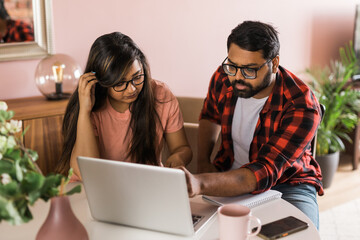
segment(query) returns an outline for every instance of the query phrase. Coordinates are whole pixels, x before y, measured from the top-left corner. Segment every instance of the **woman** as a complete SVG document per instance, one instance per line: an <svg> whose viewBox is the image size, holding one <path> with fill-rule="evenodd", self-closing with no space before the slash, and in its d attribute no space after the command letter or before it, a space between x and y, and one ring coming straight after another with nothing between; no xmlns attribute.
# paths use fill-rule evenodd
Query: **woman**
<svg viewBox="0 0 360 240"><path fill-rule="evenodd" d="M58 172L65 173L71 166L76 176L81 179L76 157L85 156L162 166L160 155L165 137L170 153L171 154L164 165L168 167L184 166L190 162L192 153L187 141L183 126L183 119L176 99L164 83L151 79L148 63L144 55L131 38L119 32L115 32L100 37L92 44L84 74L80 77L78 87L70 99L65 114L63 124L64 147L58 168Z"/></svg>

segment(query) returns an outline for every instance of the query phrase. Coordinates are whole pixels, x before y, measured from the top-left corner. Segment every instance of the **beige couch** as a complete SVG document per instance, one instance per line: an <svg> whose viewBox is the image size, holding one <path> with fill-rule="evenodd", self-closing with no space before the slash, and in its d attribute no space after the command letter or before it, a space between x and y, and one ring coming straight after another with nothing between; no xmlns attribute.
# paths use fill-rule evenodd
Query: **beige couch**
<svg viewBox="0 0 360 240"><path fill-rule="evenodd" d="M200 98L188 97L177 97L179 104L181 110L183 115L185 132L190 146L193 152L193 156L192 161L185 167L192 173L197 173L197 150L198 128L199 125L198 120L203 103L204 99ZM169 154L165 143L165 146L162 155L162 160L164 164ZM213 159L219 147L220 143L220 138L219 138L214 148L211 159Z"/></svg>

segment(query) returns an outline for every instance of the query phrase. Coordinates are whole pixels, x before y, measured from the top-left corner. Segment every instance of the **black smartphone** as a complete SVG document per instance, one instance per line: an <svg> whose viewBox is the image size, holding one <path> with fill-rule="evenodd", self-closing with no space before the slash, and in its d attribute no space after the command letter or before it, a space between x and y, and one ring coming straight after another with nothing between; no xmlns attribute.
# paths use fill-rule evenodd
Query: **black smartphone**
<svg viewBox="0 0 360 240"><path fill-rule="evenodd" d="M262 225L261 230L258 235L260 237L267 240L271 240L287 236L288 235L305 229L308 228L308 223L305 222L292 216L290 216Z"/></svg>

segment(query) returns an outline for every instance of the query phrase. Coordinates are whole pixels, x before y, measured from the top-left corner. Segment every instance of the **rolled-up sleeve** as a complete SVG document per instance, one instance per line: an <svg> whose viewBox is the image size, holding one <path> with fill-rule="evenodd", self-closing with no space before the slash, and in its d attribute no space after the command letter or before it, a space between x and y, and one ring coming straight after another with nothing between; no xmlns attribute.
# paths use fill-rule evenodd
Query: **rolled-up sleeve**
<svg viewBox="0 0 360 240"><path fill-rule="evenodd" d="M301 162L305 151L309 146L315 134L321 119L318 109L306 108L292 105L281 118L279 126L269 139L259 150L256 159L243 166L253 171L257 180L257 185L256 190L252 193L259 193L268 190L276 184L285 182L296 174L298 170L302 169L305 165ZM312 168L314 166L309 165L308 168ZM317 169L313 169L315 174L316 170Z"/></svg>

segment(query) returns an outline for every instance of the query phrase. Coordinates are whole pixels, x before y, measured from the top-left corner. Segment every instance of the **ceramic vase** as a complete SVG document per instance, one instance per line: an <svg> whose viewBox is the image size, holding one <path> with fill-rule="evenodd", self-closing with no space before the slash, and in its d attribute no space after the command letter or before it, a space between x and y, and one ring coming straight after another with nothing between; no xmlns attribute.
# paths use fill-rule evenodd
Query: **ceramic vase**
<svg viewBox="0 0 360 240"><path fill-rule="evenodd" d="M316 156L316 160L319 164L322 172L323 180L322 178L323 187L328 189L331 185L334 176L338 167L340 155L340 151L333 153L324 155L320 155Z"/></svg>
<svg viewBox="0 0 360 240"><path fill-rule="evenodd" d="M74 239L79 240L88 240L89 238L85 228L82 224L76 217L73 212L71 208L70 202L67 196L59 196L51 199L51 203L49 213L45 221L41 227L36 237L36 240L70 240Z"/></svg>

